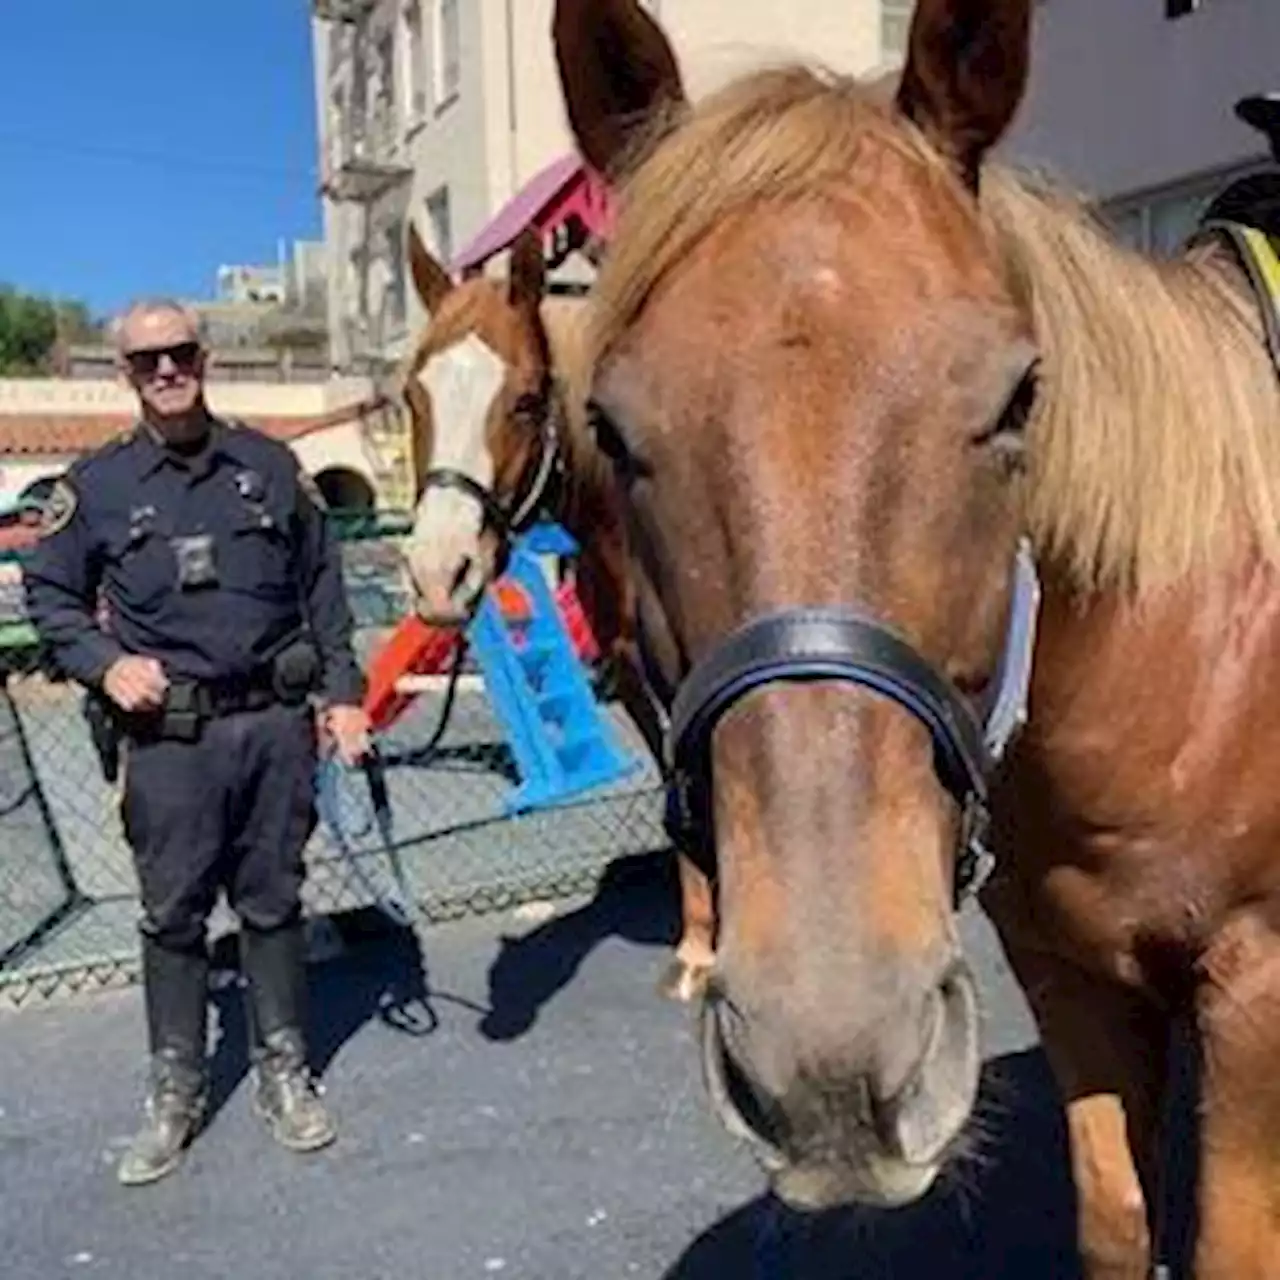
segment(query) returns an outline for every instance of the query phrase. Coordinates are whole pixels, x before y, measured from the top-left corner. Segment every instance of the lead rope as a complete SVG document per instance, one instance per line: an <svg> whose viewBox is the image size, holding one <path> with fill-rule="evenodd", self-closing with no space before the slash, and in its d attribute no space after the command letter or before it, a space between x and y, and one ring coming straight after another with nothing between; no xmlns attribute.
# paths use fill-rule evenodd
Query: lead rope
<svg viewBox="0 0 1280 1280"><path fill-rule="evenodd" d="M426 922L408 883L394 835L386 775L387 761L375 742L366 761L354 767L345 765L332 750L318 765L316 787L317 811L354 876L381 910L400 927L412 930ZM450 723L467 650L464 639L456 647L442 706L435 728L424 746L412 751L414 765L428 764L437 752ZM397 887L394 896L381 889L361 864L361 855L352 842L368 835L376 827ZM366 783L368 802L357 795L355 776L362 775Z"/></svg>
<svg viewBox="0 0 1280 1280"><path fill-rule="evenodd" d="M375 907L397 926L419 938L427 921L409 883L394 835L389 793L386 778L387 761L375 742L367 759L355 767L346 766L332 750L316 767L316 810L353 879L362 887ZM402 994L388 989L379 1003L383 1022L415 1037L431 1033L438 1021L425 994ZM455 651L444 700L437 723L425 746L413 752L414 764L430 762L449 728L466 652L465 639L460 639ZM375 827L396 887L390 892L377 883L365 868L354 842L368 835ZM361 798L356 785L356 774L364 777L366 795ZM410 1011L410 1004L421 1006L418 1012Z"/></svg>

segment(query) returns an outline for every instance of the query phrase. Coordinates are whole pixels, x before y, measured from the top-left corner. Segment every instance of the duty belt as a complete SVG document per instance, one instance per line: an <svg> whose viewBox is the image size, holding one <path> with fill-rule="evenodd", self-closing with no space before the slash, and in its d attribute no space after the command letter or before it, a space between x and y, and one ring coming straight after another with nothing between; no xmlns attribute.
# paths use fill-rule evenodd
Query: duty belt
<svg viewBox="0 0 1280 1280"><path fill-rule="evenodd" d="M270 669L265 669L247 676L209 681L175 680L170 683L163 708L155 712L131 718L130 735L139 740L170 739L184 741L196 741L206 721L235 714L264 709L283 700L273 686Z"/></svg>

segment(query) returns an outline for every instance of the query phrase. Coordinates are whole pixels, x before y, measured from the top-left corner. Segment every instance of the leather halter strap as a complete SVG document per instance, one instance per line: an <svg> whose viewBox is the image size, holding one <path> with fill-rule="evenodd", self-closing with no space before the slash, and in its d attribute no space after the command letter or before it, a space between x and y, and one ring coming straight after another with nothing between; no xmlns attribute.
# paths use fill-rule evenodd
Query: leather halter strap
<svg viewBox="0 0 1280 1280"><path fill-rule="evenodd" d="M777 683L840 681L871 690L894 701L921 722L930 734L938 780L962 809L965 827L956 878L957 898L977 890L992 860L983 840L988 822L988 779L1025 716L1040 590L1028 544L1021 544L1015 564L1010 615L995 690L982 716L951 682L893 629L853 608L792 608L746 622L708 652L689 672L675 695L668 729L667 754L671 775L667 826L684 851L714 876L711 761L711 737L724 716L753 691Z"/></svg>

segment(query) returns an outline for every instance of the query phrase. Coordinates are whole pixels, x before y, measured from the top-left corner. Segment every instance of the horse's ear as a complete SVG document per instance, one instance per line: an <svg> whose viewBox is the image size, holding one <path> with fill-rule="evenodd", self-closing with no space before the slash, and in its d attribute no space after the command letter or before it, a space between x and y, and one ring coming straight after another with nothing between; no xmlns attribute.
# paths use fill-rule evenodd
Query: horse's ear
<svg viewBox="0 0 1280 1280"><path fill-rule="evenodd" d="M453 281L444 267L440 265L427 249L414 225L410 223L408 234L408 252L411 274L417 296L429 314L433 314L440 303L454 289Z"/></svg>
<svg viewBox="0 0 1280 1280"><path fill-rule="evenodd" d="M957 166L965 181L976 188L982 160L1007 130L1023 97L1029 73L1031 11L1035 0L918 0L911 26L908 51L897 94L897 105Z"/></svg>
<svg viewBox="0 0 1280 1280"><path fill-rule="evenodd" d="M663 105L683 103L686 99L675 54L660 25L634 0L556 0L553 22L553 35L557 67L568 120L582 157L601 175L613 176L637 134Z"/></svg>
<svg viewBox="0 0 1280 1280"><path fill-rule="evenodd" d="M536 312L545 293L546 270L541 236L535 231L525 228L512 245L509 272L508 296L513 306Z"/></svg>

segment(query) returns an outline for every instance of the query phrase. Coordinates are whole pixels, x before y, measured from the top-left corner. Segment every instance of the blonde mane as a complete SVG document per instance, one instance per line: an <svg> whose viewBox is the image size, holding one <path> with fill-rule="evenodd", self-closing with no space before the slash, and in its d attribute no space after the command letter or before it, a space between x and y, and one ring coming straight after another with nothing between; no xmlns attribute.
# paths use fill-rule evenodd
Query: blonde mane
<svg viewBox="0 0 1280 1280"><path fill-rule="evenodd" d="M1082 589L1113 588L1144 594L1218 563L1250 536L1266 560L1280 560L1280 390L1255 303L1239 275L1216 250L1201 249L1179 260L1155 261L1118 245L1077 199L1033 179L994 169L984 180L982 202L1007 262L1029 292L1042 357L1041 392L1029 427L1032 450L1028 519L1042 553L1064 567Z"/></svg>
<svg viewBox="0 0 1280 1280"><path fill-rule="evenodd" d="M993 165L983 175L982 210L1012 286L1032 307L1042 358L1040 396L1029 428L1032 456L1027 515L1042 554L1062 566L1079 588L1146 592L1213 565L1251 535L1267 560L1280 561L1280 392L1253 299L1219 254L1205 250L1178 262L1151 261L1114 243L1079 201ZM761 200L796 198L837 187L846 193L877 156L901 156L944 200L961 198L958 182L920 133L893 112L886 81L875 86L798 65L757 72L655 124L620 192L617 233L593 293L584 352L587 367L609 354L661 282L723 218ZM863 198L877 198L873 180Z"/></svg>

